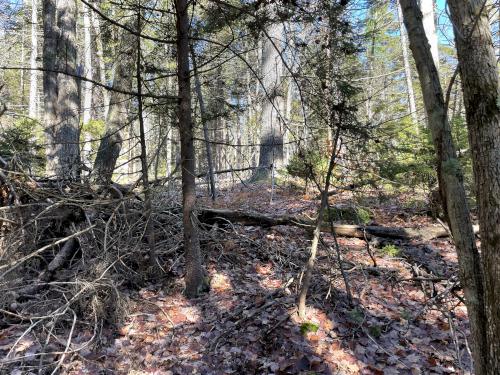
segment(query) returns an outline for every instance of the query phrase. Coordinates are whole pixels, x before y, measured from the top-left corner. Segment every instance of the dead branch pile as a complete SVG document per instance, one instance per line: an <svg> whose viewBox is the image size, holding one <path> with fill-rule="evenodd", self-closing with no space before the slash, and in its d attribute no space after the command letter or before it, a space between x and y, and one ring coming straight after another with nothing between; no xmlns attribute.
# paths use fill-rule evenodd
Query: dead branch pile
<svg viewBox="0 0 500 375"><path fill-rule="evenodd" d="M154 200L152 218L155 234L156 265L151 263L145 237L146 219L143 213L143 202L135 195L116 198L106 192L96 192L87 186L77 184L41 183L16 177L1 185L4 199L0 208L0 286L3 296L0 300L0 330L9 329L9 337L17 337L15 343L0 360L0 372L9 373L14 367L23 371L44 368L50 373L56 370L65 358L79 351L99 344L101 331L106 323L114 323L125 312L128 302L124 291L144 284L148 280L161 281L178 262L182 245L181 211L176 197L161 196ZM89 332L88 339L82 343L72 343L75 332ZM22 356L18 355L18 346L31 345L30 349Z"/></svg>

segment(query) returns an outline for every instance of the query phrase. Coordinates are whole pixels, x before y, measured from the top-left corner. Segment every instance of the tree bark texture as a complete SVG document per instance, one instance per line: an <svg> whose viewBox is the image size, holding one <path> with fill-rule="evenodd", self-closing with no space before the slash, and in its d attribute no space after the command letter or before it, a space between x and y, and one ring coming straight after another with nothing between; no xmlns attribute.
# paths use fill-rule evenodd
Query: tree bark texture
<svg viewBox="0 0 500 375"><path fill-rule="evenodd" d="M195 154L193 138L193 125L191 109L191 97L189 55L189 30L190 22L188 12L188 0L175 0L177 40L177 71L179 104L178 113L181 148L182 183L183 205L184 248L186 267L185 281L186 285L186 295L191 298L198 296L203 286L203 271L201 261L200 245L194 212L196 202L195 179Z"/></svg>
<svg viewBox="0 0 500 375"><path fill-rule="evenodd" d="M280 112L282 98L281 87L282 64L280 52L283 36L283 27L282 23L278 22L272 24L268 27L262 47L262 58L261 63L262 71L263 101L262 108L259 159L259 167L254 175L254 179L265 179L270 177L273 169L281 167L283 156L283 125L280 118Z"/></svg>
<svg viewBox="0 0 500 375"><path fill-rule="evenodd" d="M74 0L62 0L58 2L54 0L44 0L43 6L44 12L44 47L43 51L44 67L44 95L45 117L45 130L47 141L47 160L46 171L49 176L58 178L75 180L79 178L80 171L79 130L79 111L80 103L78 81L76 77L77 63L76 30L76 22L77 8ZM73 76L62 73L55 73L55 71L67 72Z"/></svg>
<svg viewBox="0 0 500 375"><path fill-rule="evenodd" d="M476 373L481 374L485 372L485 354L486 344L484 335L485 331L484 298L481 267L479 254L477 250L463 183L463 177L453 144L450 126L447 117L447 111L437 69L435 65L422 20L422 16L416 0L400 0L404 21L408 34L412 53L415 60L423 95L424 103L435 149L436 149L438 177L443 206L458 254L460 277L462 283L470 321L473 352Z"/></svg>
<svg viewBox="0 0 500 375"><path fill-rule="evenodd" d="M481 231L481 251L483 264L486 320L486 334L487 346L484 353L487 358L487 374L500 374L500 93L498 67L489 22L484 0L463 1L451 0L448 3L455 32L455 36L464 101L473 165Z"/></svg>
<svg viewBox="0 0 500 375"><path fill-rule="evenodd" d="M93 76L92 63L92 49L91 26L91 10L85 5L83 5L84 50L84 77L92 81ZM83 81L83 106L82 110L83 114L83 124L87 124L91 120L92 98L93 86L90 81Z"/></svg>
<svg viewBox="0 0 500 375"><path fill-rule="evenodd" d="M92 29L94 37L94 43L95 45L93 49L95 62L95 69L99 78L100 82L105 83L106 79L102 38L99 18L95 13L91 11L90 14ZM100 88L94 87L93 97L94 115L97 118L105 120L107 117L109 106L109 94L107 90L101 87ZM100 5L95 4L96 7Z"/></svg>
<svg viewBox="0 0 500 375"><path fill-rule="evenodd" d="M115 74L113 84L113 88L123 91L121 92L111 91L109 106L106 123L105 133L100 143L94 164L92 175L93 181L99 184L108 185L111 181L114 169L117 161L120 155L122 144L122 130L129 125L129 120L127 110L128 105L131 99L129 95L122 93L131 91L134 78L136 49L136 44L135 36L122 28L120 41L115 58ZM131 29L136 29L135 22L131 21L126 24Z"/></svg>

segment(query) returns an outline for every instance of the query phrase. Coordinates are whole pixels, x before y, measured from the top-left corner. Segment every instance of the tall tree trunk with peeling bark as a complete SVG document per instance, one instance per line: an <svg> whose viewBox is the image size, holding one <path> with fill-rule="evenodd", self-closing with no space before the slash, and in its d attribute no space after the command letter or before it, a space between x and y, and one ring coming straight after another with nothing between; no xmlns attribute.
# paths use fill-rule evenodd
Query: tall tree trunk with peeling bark
<svg viewBox="0 0 500 375"><path fill-rule="evenodd" d="M43 6L44 20L44 94L45 116L45 130L47 141L46 153L47 157L46 172L51 177L75 180L80 177L79 122L79 114L80 102L78 82L76 75L77 65L76 24L77 8L74 0L61 0L57 2L53 0L44 0Z"/></svg>
<svg viewBox="0 0 500 375"><path fill-rule="evenodd" d="M470 321L472 345L476 374L485 374L485 360L486 354L484 296L480 257L477 249L464 188L462 171L453 144L450 126L447 117L447 112L438 73L424 29L421 12L418 7L417 0L400 0L405 24L408 34L412 53L415 60L423 95L428 122L437 156L437 168L441 194L444 207L458 255L460 279L462 284Z"/></svg>
<svg viewBox="0 0 500 375"><path fill-rule="evenodd" d="M197 225L194 211L196 203L195 166L195 153L193 137L193 123L191 109L191 97L189 55L189 35L190 21L188 13L188 0L175 0L177 42L177 69L179 102L178 113L181 148L182 183L183 205L184 250L186 266L185 282L186 286L186 295L191 298L198 296L203 289L204 279Z"/></svg>
<svg viewBox="0 0 500 375"><path fill-rule="evenodd" d="M455 27L455 36L468 130L471 149L479 214L481 242L481 251L483 263L486 321L486 336L487 344L484 354L487 358L487 374L500 374L500 86L497 62L489 22L484 0L463 1L451 0L448 3L452 21Z"/></svg>

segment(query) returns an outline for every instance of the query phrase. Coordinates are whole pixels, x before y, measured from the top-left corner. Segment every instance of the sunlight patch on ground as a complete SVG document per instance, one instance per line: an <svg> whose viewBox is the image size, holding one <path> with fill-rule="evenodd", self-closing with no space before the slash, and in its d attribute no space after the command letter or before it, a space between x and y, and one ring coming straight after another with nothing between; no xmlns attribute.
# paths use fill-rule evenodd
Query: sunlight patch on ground
<svg viewBox="0 0 500 375"><path fill-rule="evenodd" d="M213 272L210 276L210 289L218 293L228 293L233 291L233 289L232 284L230 279L226 274L219 272Z"/></svg>

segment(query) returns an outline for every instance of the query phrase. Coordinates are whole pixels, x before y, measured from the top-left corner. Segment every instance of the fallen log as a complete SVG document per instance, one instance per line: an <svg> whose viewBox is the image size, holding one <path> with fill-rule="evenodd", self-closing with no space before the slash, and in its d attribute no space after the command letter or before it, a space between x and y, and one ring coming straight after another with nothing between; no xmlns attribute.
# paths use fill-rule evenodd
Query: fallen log
<svg viewBox="0 0 500 375"><path fill-rule="evenodd" d="M280 225L290 225L304 228L309 230L313 230L315 225L315 221L304 217L284 215L280 216L271 216L260 213L238 210L207 208L201 208L198 213L198 217L201 222L209 224L217 223L222 224L230 222L246 226L253 226L270 227ZM417 228L391 227L370 225L366 226L334 223L333 227L337 236L360 238L383 237L387 238L408 240L413 239L429 240L437 238L449 236L448 229L440 225ZM321 228L322 232L332 232L328 223ZM478 226L474 226L474 232L478 232Z"/></svg>

